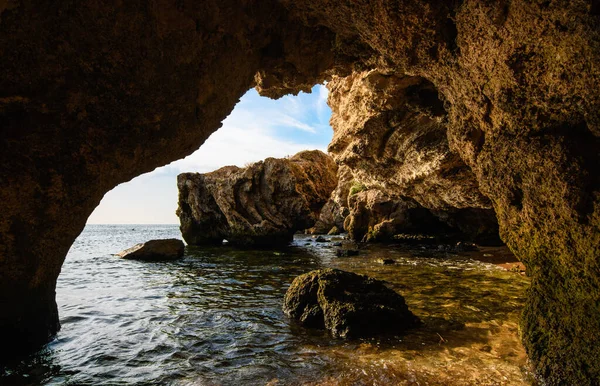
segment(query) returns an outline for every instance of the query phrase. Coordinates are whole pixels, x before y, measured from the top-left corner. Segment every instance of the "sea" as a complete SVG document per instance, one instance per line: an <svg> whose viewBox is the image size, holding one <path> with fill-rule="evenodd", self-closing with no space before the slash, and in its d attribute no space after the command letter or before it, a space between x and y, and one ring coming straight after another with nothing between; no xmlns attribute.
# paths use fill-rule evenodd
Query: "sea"
<svg viewBox="0 0 600 386"><path fill-rule="evenodd" d="M526 355L518 337L518 321L529 282L527 277L483 261L482 256L510 254L506 247L482 248L475 252L449 252L437 245L394 244L365 246L356 257L336 257L334 244L341 236L326 236L327 242L318 242L311 235L297 235L289 247L272 250L236 249L228 246L210 247L186 247L185 257L177 261L151 262L124 260L114 254L149 239L182 238L177 225L88 225L74 243L67 256L57 283L57 300L62 328L53 340L37 353L0 365L0 385L395 385L527 385L532 383ZM398 336L357 340L334 339L327 332L302 328L282 313L283 297L292 280L302 273L325 267L337 268L364 274L387 281L389 286L404 296L409 307L423 322L423 326ZM382 265L380 259L393 259L396 264Z"/></svg>

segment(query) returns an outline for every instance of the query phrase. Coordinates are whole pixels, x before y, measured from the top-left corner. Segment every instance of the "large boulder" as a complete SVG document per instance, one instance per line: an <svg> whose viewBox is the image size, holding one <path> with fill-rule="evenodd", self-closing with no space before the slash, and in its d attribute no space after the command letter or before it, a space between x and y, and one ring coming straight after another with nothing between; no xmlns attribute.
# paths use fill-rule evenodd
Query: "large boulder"
<svg viewBox="0 0 600 386"><path fill-rule="evenodd" d="M142 260L154 261L159 260L172 260L180 258L183 256L185 247L184 243L180 240L176 239L157 239L138 244L128 249L121 251L117 255L125 259Z"/></svg>
<svg viewBox="0 0 600 386"><path fill-rule="evenodd" d="M408 309L402 296L387 287L384 282L361 275L335 269L323 269L312 271L297 277L292 283L285 296L283 310L286 315L307 327L318 328L326 328L336 337L346 337L350 338L371 336L381 334L391 334L400 333L406 329L417 326L421 321Z"/></svg>
<svg viewBox="0 0 600 386"><path fill-rule="evenodd" d="M225 238L231 245L252 246L269 246L291 242L294 232L312 227L318 218L321 209L337 184L337 167L331 158L321 151L302 151L291 158L277 159L271 157L243 168L228 166L207 174L187 173L178 175L179 199L179 207L177 213L180 219L182 236L191 245L220 244Z"/></svg>

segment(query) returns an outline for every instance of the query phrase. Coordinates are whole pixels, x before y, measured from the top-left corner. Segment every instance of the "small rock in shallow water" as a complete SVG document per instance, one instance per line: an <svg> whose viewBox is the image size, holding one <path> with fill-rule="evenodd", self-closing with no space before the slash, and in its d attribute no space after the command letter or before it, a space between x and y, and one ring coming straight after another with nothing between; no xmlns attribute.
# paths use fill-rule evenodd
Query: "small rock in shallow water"
<svg viewBox="0 0 600 386"><path fill-rule="evenodd" d="M478 249L476 245L472 243L466 242L458 242L455 247L455 251L460 252L473 251L477 251Z"/></svg>
<svg viewBox="0 0 600 386"><path fill-rule="evenodd" d="M386 286L385 282L360 275L335 269L321 269L296 277L287 292L284 301L283 310L286 315L298 321L306 327L319 328L326 328L336 337L362 337L393 333L399 333L408 328L417 326L421 322L407 307L403 297Z"/></svg>
<svg viewBox="0 0 600 386"><path fill-rule="evenodd" d="M152 240L138 244L133 247L120 252L117 255L125 259L147 260L151 261L158 260L171 260L179 258L183 256L185 247L184 243L180 240L176 239L159 239L157 240Z"/></svg>
<svg viewBox="0 0 600 386"><path fill-rule="evenodd" d="M329 240L324 237L320 235L314 240L317 242L329 242Z"/></svg>
<svg viewBox="0 0 600 386"><path fill-rule="evenodd" d="M379 258L381 259L377 259L376 262L383 265L391 265L396 263L396 261L392 259L387 259Z"/></svg>
<svg viewBox="0 0 600 386"><path fill-rule="evenodd" d="M353 249L337 249L336 252L336 256L339 257L345 257L356 256L359 254L359 250Z"/></svg>

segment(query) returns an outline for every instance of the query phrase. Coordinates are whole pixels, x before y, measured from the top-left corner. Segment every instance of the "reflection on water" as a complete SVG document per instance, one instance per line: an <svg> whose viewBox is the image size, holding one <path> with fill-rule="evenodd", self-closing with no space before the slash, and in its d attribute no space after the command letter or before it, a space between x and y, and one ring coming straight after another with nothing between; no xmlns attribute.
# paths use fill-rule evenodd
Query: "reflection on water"
<svg viewBox="0 0 600 386"><path fill-rule="evenodd" d="M306 236L299 236L291 248L275 251L255 251L226 248L187 248L185 258L176 262L153 263L125 260L109 255L139 242L154 238L180 237L176 226L88 226L72 247L59 279L57 293L62 329L55 340L39 353L21 362L8 364L0 374L0 384L135 384L156 383L181 385L312 384L378 385L397 384L443 385L464 384L503 385L528 384L525 353L518 340L517 321L528 281L519 275L461 256L417 257L418 253L402 248L372 246L358 257L336 258L329 243L316 243ZM332 339L324 332L303 329L287 320L280 309L287 288L296 275L321 267L335 267L383 279L404 296L411 310L423 320L424 326L400 336L383 340L348 341ZM397 264L384 266L376 263L377 258L393 258Z"/></svg>

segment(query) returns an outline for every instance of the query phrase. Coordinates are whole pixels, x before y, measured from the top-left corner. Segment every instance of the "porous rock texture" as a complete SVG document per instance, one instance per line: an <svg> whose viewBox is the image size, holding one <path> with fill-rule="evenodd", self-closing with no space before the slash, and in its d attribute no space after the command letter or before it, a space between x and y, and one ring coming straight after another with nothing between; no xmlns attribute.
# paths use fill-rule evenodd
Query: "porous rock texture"
<svg viewBox="0 0 600 386"><path fill-rule="evenodd" d="M328 104L333 108L331 122L335 135L328 149L339 164L351 170L354 187L345 191L338 189L333 193L346 194L346 197L332 197L332 202L347 201L348 213L344 226L352 238L365 241L388 239L395 234L413 231L431 233L458 233L475 241L498 239L498 227L491 201L480 192L475 175L455 151L450 150L447 134L447 114L437 90L429 81L421 77L370 70L356 73L344 78L336 77L327 85L330 91Z"/></svg>
<svg viewBox="0 0 600 386"><path fill-rule="evenodd" d="M333 336L350 338L367 337L382 334L397 334L420 324L420 320L408 309L402 296L386 286L384 282L362 275L335 269L320 269L296 277L285 294L283 309L284 313L304 326L314 328L324 328L330 331Z"/></svg>
<svg viewBox="0 0 600 386"><path fill-rule="evenodd" d="M172 260L180 258L184 255L185 245L180 239L156 239L154 240L150 240L144 243L137 244L134 246L118 253L117 256L125 259L153 261L162 260Z"/></svg>
<svg viewBox="0 0 600 386"><path fill-rule="evenodd" d="M600 174L600 69L600 5L594 0L437 1L429 0L368 1L288 0L127 1L93 0L82 2L16 0L0 2L0 207L0 330L4 335L2 354L12 354L47 341L59 328L54 286L66 253L102 196L116 185L193 152L214 131L246 90L254 85L263 95L275 97L304 90L328 78L377 68L380 73L421 78L435 89L447 117L446 130L449 147L473 171L481 193L490 200L497 216L501 237L526 266L532 282L521 324L521 335L537 374L548 384L600 384Z"/></svg>
<svg viewBox="0 0 600 386"><path fill-rule="evenodd" d="M185 241L192 245L221 244L225 238L230 245L249 246L269 246L286 244L291 241L295 232L312 227L318 218L321 209L337 184L337 167L332 158L319 150L301 152L288 159L267 158L243 168L228 166L207 174L191 173L183 173L178 176L179 202L177 213L180 219L180 228Z"/></svg>

